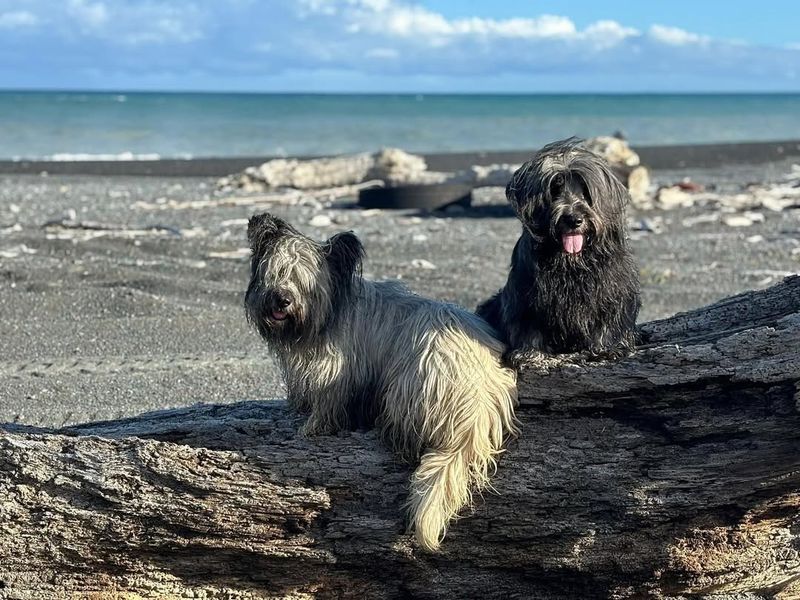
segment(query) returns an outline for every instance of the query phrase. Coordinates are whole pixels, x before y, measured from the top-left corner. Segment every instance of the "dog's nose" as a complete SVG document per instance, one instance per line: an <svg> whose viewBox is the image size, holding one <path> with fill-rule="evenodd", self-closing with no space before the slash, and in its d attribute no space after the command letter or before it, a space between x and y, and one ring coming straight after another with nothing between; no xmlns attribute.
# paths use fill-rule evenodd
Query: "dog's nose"
<svg viewBox="0 0 800 600"><path fill-rule="evenodd" d="M573 215L565 215L563 218L565 225L572 229L576 229L581 226L584 220L581 216Z"/></svg>
<svg viewBox="0 0 800 600"><path fill-rule="evenodd" d="M272 295L272 303L274 308L279 310L283 310L290 306L293 301L293 297L289 292L283 291L274 291Z"/></svg>

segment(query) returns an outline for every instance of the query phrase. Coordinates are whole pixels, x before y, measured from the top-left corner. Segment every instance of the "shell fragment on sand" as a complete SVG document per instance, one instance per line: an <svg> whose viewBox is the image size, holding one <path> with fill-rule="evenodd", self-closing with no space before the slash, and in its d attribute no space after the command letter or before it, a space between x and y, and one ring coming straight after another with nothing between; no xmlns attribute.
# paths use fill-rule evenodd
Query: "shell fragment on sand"
<svg viewBox="0 0 800 600"><path fill-rule="evenodd" d="M722 218L722 222L729 227L747 227L757 223L763 222L765 219L764 215L760 213L748 211L740 214L736 214L726 215Z"/></svg>
<svg viewBox="0 0 800 600"><path fill-rule="evenodd" d="M36 254L38 251L34 248L29 247L23 243L18 245L2 249L0 249L0 258L9 259L16 258L23 255L29 255Z"/></svg>

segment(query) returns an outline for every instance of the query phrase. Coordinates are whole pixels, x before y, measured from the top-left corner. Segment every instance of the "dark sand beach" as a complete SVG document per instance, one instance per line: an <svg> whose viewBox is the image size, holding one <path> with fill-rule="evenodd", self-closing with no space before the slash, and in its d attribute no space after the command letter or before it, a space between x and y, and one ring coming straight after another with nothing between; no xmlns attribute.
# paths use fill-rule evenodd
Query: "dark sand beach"
<svg viewBox="0 0 800 600"><path fill-rule="evenodd" d="M280 378L268 353L243 319L242 296L247 280L246 220L252 213L270 210L319 238L350 228L361 237L368 251L363 273L372 278L401 278L416 292L472 307L502 285L519 226L507 208L501 187L476 190L472 208L433 214L410 211L365 211L352 207L353 197L332 201L306 194L286 202L264 202L264 194L231 202L234 192L217 193L215 176L241 168L229 162L192 163L189 173L165 162L104 165L62 163L57 167L39 164L3 163L0 168L0 420L47 427L127 416L167 407L281 397ZM706 187L707 193L694 195L690 207L630 211L633 247L640 264L643 287L642 321L700 306L737 292L769 286L800 267L800 199L777 210L761 197L792 194L800 185L800 151L796 143L768 144L642 150L643 163L651 165L655 187L676 183L686 177ZM112 224L118 229L70 229L57 223ZM474 162L474 156L430 158L437 168L460 161Z"/></svg>

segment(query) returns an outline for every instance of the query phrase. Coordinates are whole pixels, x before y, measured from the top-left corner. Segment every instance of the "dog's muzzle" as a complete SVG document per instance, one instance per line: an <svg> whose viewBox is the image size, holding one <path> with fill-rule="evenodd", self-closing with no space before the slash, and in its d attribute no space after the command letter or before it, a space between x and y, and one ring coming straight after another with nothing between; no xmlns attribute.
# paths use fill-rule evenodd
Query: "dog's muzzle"
<svg viewBox="0 0 800 600"><path fill-rule="evenodd" d="M285 321L289 315L289 309L293 303L294 299L291 293L285 290L273 290L269 295L268 301L269 311L269 316L272 321L279 322Z"/></svg>

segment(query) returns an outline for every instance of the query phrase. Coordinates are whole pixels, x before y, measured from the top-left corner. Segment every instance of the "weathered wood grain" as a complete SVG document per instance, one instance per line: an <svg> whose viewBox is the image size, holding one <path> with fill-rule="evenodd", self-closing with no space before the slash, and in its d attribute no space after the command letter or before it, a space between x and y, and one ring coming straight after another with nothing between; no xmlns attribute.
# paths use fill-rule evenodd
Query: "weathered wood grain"
<svg viewBox="0 0 800 600"><path fill-rule="evenodd" d="M644 325L649 342L631 357L615 362L583 362L573 356L549 360L520 377L522 436L510 444L494 480L498 494L487 494L473 513L453 524L440 554L428 555L417 550L404 530L402 510L410 468L396 462L369 431L310 439L296 437L297 418L280 401L199 406L53 431L7 425L0 429L0 598L642 598L647 597L800 598L800 276L767 290L740 295L706 308Z"/></svg>

